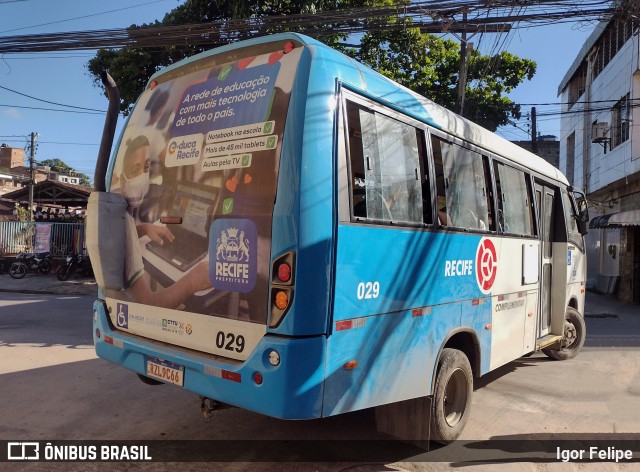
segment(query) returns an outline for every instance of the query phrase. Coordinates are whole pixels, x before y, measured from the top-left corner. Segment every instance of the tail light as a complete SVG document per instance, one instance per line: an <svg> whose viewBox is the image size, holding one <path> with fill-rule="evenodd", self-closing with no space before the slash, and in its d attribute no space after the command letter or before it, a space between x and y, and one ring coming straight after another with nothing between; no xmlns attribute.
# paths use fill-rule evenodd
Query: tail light
<svg viewBox="0 0 640 472"><path fill-rule="evenodd" d="M293 299L295 276L294 270L295 264L295 253L291 251L277 258L272 264L271 289L271 314L269 324L270 327L276 327L282 320L290 308Z"/></svg>
<svg viewBox="0 0 640 472"><path fill-rule="evenodd" d="M286 283L290 281L291 277L291 267L285 262L284 262L280 264L279 265L277 269L277 279L281 282Z"/></svg>
<svg viewBox="0 0 640 472"><path fill-rule="evenodd" d="M289 305L289 301L288 296L286 292L282 290L278 291L277 291L275 296L274 303L277 308L281 310L285 310L288 306Z"/></svg>

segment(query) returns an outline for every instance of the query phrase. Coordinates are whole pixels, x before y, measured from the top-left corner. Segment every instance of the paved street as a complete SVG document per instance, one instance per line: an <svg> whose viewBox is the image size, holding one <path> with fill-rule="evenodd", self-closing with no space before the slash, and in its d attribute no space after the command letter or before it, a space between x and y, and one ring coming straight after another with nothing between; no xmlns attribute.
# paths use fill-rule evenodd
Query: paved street
<svg viewBox="0 0 640 472"><path fill-rule="evenodd" d="M206 421L200 414L198 398L192 394L166 385L151 387L143 384L131 373L95 357L91 335L91 295L1 293L0 300L0 440L161 440L184 439L217 440L266 440L387 439L376 432L372 411L365 411L317 421L285 422L238 409L222 410ZM523 440L618 439L622 433L637 433L640 429L640 316L636 307L615 304L604 297L589 294L587 316L588 340L584 351L574 360L563 362L551 361L541 354L517 360L481 379L476 386L471 417L463 436L466 440L504 439ZM288 464L266 463L185 464L182 470L344 470L442 470L450 467L445 464L428 462L428 456L416 456L416 449L385 462L315 463ZM43 464L3 464L3 470L69 470L70 463ZM566 470L567 464L519 464L518 470ZM73 464L72 470L112 470L116 464ZM159 464L123 464L117 470L165 469ZM600 463L595 470L632 470L632 466ZM481 470L514 470L509 465L492 462L481 466ZM585 465L569 464L569 470L581 470Z"/></svg>

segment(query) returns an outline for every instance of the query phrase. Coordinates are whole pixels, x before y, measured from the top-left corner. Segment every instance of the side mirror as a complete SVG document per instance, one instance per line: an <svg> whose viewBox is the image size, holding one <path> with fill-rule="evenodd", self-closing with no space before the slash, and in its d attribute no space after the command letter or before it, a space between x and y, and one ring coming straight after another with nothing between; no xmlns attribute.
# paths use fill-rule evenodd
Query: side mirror
<svg viewBox="0 0 640 472"><path fill-rule="evenodd" d="M587 233L587 224L589 221L588 203L585 194L581 191L570 187L569 189L572 195L575 206L576 215L576 219L578 223L578 229L581 234L584 235Z"/></svg>

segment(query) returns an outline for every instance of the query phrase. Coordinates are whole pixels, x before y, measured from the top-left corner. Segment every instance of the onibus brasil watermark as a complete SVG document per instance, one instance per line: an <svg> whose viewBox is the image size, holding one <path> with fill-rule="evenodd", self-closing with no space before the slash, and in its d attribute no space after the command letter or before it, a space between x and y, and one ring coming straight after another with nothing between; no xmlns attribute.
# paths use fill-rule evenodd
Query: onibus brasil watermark
<svg viewBox="0 0 640 472"><path fill-rule="evenodd" d="M152 461L148 445L129 444L125 445L119 444L57 444L49 442L27 441L7 442L7 460L12 461Z"/></svg>

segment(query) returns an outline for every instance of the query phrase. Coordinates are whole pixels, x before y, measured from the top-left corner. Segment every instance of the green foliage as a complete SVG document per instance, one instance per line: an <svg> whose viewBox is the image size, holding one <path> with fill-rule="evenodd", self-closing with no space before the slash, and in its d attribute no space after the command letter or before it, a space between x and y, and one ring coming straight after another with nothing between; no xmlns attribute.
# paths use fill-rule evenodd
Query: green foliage
<svg viewBox="0 0 640 472"><path fill-rule="evenodd" d="M376 28L375 20L369 24L371 29L360 38L360 45L355 47L339 45L346 38L338 36L322 36L322 41L367 64L379 72L447 108L454 109L456 102L460 55L460 45L456 42L421 33L418 28L406 28L396 31L389 30L388 25L394 21L384 18L379 20L380 28ZM535 62L503 52L491 57L473 51L470 57L465 101L464 116L493 131L499 126L507 124L511 118L520 119L520 107L505 96L526 79L532 79L536 68ZM392 0L282 0L278 1L238 0L188 0L167 14L161 22L131 27L132 36L137 29L161 25L176 25L214 21L227 21L271 15L287 15L299 13L315 13L333 9L400 3ZM148 50L125 48L118 51L100 50L87 66L95 84L101 86L100 75L103 70L109 70L119 87L121 98L121 111L128 113L152 75L161 68L209 48L195 45L180 45ZM285 30L296 31L300 28L289 22ZM239 33L234 39L244 39Z"/></svg>
<svg viewBox="0 0 640 472"><path fill-rule="evenodd" d="M60 159L56 158L51 159L47 159L39 162L39 165L49 167L52 171L67 174L72 174L80 177L80 185L90 186L92 185L89 177L85 174L77 171Z"/></svg>
<svg viewBox="0 0 640 472"><path fill-rule="evenodd" d="M449 109L454 109L456 104L460 57L460 45L453 41L422 33L416 28L408 28L404 30L366 33L362 39L361 48L346 52L379 72L439 104ZM530 80L536 71L536 62L526 59L522 59L505 51L491 57L473 50L469 62L467 86L465 92L464 116L494 132L498 126L507 124L510 118L520 119L520 107L505 96L526 79Z"/></svg>
<svg viewBox="0 0 640 472"><path fill-rule="evenodd" d="M17 215L18 221L28 221L29 219L29 212L26 208L22 207L19 203L15 203L15 210Z"/></svg>
<svg viewBox="0 0 640 472"><path fill-rule="evenodd" d="M59 172L66 172L74 170L60 159L56 158L51 159L47 159L39 162L39 165L49 167L52 171Z"/></svg>
<svg viewBox="0 0 640 472"><path fill-rule="evenodd" d="M302 13L314 13L329 10L379 4L392 4L393 0L281 0L275 1L253 0L188 0L166 14L162 21L137 26L133 25L129 28L131 36L135 36L136 30L157 26L169 26L218 21L229 21L247 18L257 18L261 16L288 15ZM153 50L149 49L125 48L116 51L102 49L87 63L87 71L92 78L95 86L102 88L100 76L103 71L107 70L117 83L121 99L121 111L127 115L152 75L160 69L212 47L185 44L179 45L163 46ZM338 37L323 37L324 42L333 46L337 45ZM283 31L297 31L296 26L283 22ZM254 36L244 36L237 34L233 39L239 40ZM277 29L272 29L266 32L275 33Z"/></svg>

